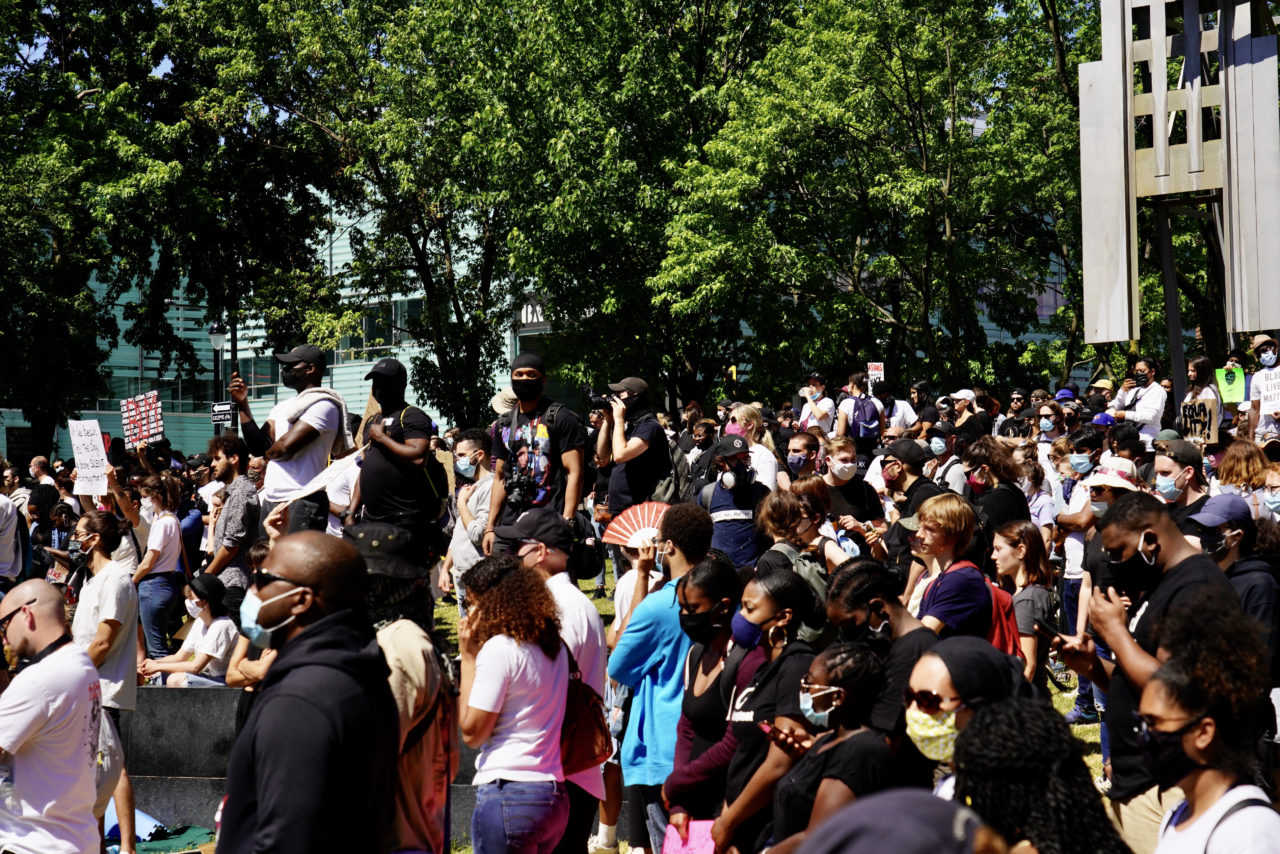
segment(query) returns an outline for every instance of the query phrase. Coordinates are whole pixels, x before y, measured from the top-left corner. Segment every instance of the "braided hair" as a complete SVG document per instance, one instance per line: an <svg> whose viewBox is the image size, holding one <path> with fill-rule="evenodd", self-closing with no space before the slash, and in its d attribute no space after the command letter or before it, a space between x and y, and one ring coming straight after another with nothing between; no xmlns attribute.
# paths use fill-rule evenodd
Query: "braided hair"
<svg viewBox="0 0 1280 854"><path fill-rule="evenodd" d="M956 801L967 804L1008 841L1028 840L1042 854L1072 854L1081 850L1106 854L1128 854L1129 850L1109 820L1083 760L1081 742L1075 739L1063 717L1044 699L1012 698L980 707L955 742Z"/></svg>
<svg viewBox="0 0 1280 854"><path fill-rule="evenodd" d="M827 602L836 605L846 612L865 607L873 599L891 600L901 596L905 588L905 579L881 562L866 558L851 558L838 566L828 588Z"/></svg>
<svg viewBox="0 0 1280 854"><path fill-rule="evenodd" d="M881 658L868 646L860 643L838 643L826 649L818 657L827 674L828 686L844 689L844 701L834 713L839 719L839 724L847 729L856 729L869 723L871 709L883 690L885 679Z"/></svg>

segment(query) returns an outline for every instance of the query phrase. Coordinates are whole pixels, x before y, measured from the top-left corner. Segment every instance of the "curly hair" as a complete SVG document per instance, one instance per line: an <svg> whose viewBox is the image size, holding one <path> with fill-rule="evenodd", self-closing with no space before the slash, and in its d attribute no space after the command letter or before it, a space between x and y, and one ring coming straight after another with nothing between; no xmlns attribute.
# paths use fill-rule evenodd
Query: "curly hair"
<svg viewBox="0 0 1280 854"><path fill-rule="evenodd" d="M497 635L504 635L518 642L530 643L539 647L549 659L555 661L561 646L556 605L541 576L533 569L522 567L512 555L498 554L485 558L466 572L462 579L464 587L475 604L469 614L471 629L480 644Z"/></svg>
<svg viewBox="0 0 1280 854"><path fill-rule="evenodd" d="M713 532L713 524L710 514L700 506L690 503L683 503L670 506L663 514L659 523L660 537L672 541L690 563L697 563L705 557L710 549Z"/></svg>
<svg viewBox="0 0 1280 854"><path fill-rule="evenodd" d="M1256 744L1263 725L1261 702L1269 685L1268 651L1263 640L1265 627L1241 611L1231 588L1204 586L1171 608L1156 629L1160 647L1171 655L1152 678L1162 683L1168 697L1190 715L1212 717L1217 724L1215 739L1206 754L1209 765L1233 772L1243 778L1252 775Z"/></svg>
<svg viewBox="0 0 1280 854"><path fill-rule="evenodd" d="M844 689L845 699L836 714L843 726L850 729L869 724L870 712L883 690L885 677L882 660L869 646L859 643L840 643L832 646L819 654L818 658L827 672L827 685Z"/></svg>
<svg viewBox="0 0 1280 854"><path fill-rule="evenodd" d="M955 742L956 801L967 804L1010 843L1026 839L1042 854L1069 854L1079 851L1125 854L1130 852L1109 820L1083 759L1081 742L1073 736L1069 724L1044 699L1012 698L980 707Z"/></svg>

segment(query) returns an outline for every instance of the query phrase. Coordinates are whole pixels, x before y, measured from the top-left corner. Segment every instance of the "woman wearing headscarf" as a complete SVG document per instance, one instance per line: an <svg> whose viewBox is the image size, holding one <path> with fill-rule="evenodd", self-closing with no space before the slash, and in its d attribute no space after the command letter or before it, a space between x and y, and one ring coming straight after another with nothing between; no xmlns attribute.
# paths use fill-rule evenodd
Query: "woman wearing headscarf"
<svg viewBox="0 0 1280 854"><path fill-rule="evenodd" d="M1023 674L1023 662L1018 658L998 651L985 639L956 635L941 641L921 657L914 667L904 696L907 735L923 755L936 762L949 764L953 761L957 736L968 724L978 708L1014 696L1029 696L1032 691ZM935 790L939 796L950 798L954 791L954 778L948 775Z"/></svg>

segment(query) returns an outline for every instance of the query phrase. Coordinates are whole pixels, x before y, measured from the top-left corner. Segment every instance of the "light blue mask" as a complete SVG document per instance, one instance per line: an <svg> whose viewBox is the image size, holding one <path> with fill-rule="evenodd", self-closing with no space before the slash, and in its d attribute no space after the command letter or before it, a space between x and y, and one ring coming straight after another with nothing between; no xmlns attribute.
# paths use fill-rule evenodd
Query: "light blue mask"
<svg viewBox="0 0 1280 854"><path fill-rule="evenodd" d="M259 599L255 590L251 589L247 591L240 608L241 626L241 632L249 639L252 644L260 649L267 649L270 645L273 632L281 628L294 620L297 615L292 615L272 628L261 627L257 622L261 607L293 594L304 588L297 587L263 602Z"/></svg>
<svg viewBox="0 0 1280 854"><path fill-rule="evenodd" d="M457 473L461 476L469 479L474 478L477 468L477 464L469 460L464 461L460 460L455 460L454 466Z"/></svg>
<svg viewBox="0 0 1280 854"><path fill-rule="evenodd" d="M839 707L839 703L833 703L831 707L824 711L819 712L814 709L812 696L807 692L801 691L799 699L800 709L805 718L816 727L824 730L829 728L829 719L831 711Z"/></svg>
<svg viewBox="0 0 1280 854"><path fill-rule="evenodd" d="M1074 471L1081 473L1087 473L1094 467L1088 453L1074 453L1070 455L1070 463Z"/></svg>
<svg viewBox="0 0 1280 854"><path fill-rule="evenodd" d="M1273 513L1280 514L1280 495L1274 495L1268 492L1263 494L1263 500L1266 507Z"/></svg>
<svg viewBox="0 0 1280 854"><path fill-rule="evenodd" d="M1109 502L1091 502L1091 511L1095 517L1099 519L1106 513L1109 506Z"/></svg>
<svg viewBox="0 0 1280 854"><path fill-rule="evenodd" d="M1159 475L1157 475L1155 485L1157 491L1166 501L1173 502L1177 500L1183 492L1185 488L1179 488L1176 484L1176 478L1171 478Z"/></svg>
<svg viewBox="0 0 1280 854"><path fill-rule="evenodd" d="M929 442L929 446L932 453L936 456L942 456L946 451L946 440L941 437L932 437Z"/></svg>
<svg viewBox="0 0 1280 854"><path fill-rule="evenodd" d="M1044 432L1051 432L1054 428L1054 423L1051 419L1041 418L1039 422L1040 429Z"/></svg>

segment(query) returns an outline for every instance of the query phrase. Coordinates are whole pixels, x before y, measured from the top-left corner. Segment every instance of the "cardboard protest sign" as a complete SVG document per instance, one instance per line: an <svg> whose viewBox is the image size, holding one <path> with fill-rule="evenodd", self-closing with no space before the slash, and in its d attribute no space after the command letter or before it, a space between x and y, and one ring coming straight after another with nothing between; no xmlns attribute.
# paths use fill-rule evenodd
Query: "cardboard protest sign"
<svg viewBox="0 0 1280 854"><path fill-rule="evenodd" d="M1217 385L1224 403L1237 404L1244 401L1245 389L1245 376L1243 368L1217 369L1216 374Z"/></svg>
<svg viewBox="0 0 1280 854"><path fill-rule="evenodd" d="M120 404L125 444L131 448L136 448L140 442L149 442L163 437L164 431L162 405L157 391L153 390L144 394L120 400Z"/></svg>
<svg viewBox="0 0 1280 854"><path fill-rule="evenodd" d="M1213 444L1218 442L1219 410L1218 400L1211 398L1201 398L1181 405L1181 416L1182 432L1187 440L1200 444Z"/></svg>
<svg viewBox="0 0 1280 854"><path fill-rule="evenodd" d="M108 490L106 471L108 461L98 420L77 421L68 420L68 430L77 472L73 492L77 495L105 495Z"/></svg>

